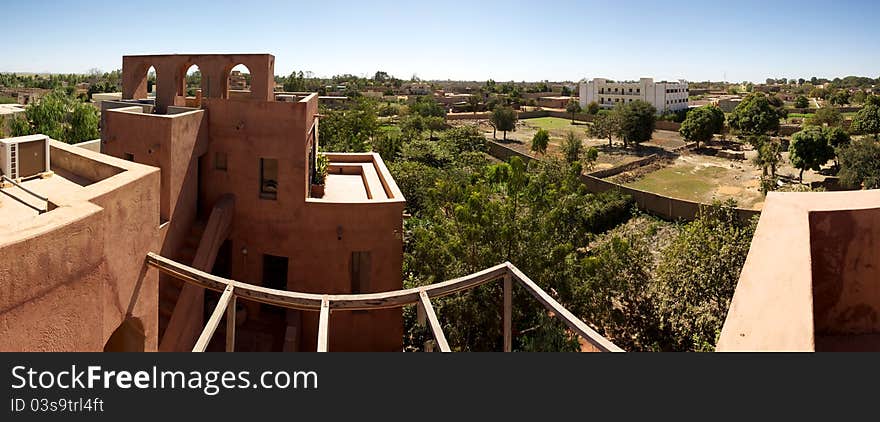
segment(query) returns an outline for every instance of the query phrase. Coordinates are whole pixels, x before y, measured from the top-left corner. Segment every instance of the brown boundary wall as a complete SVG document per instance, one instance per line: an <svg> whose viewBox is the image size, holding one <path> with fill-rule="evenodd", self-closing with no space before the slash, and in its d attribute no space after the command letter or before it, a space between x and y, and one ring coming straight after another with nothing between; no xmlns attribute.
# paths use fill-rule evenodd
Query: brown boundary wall
<svg viewBox="0 0 880 422"><path fill-rule="evenodd" d="M610 182L590 175L581 175L581 180L590 192L599 193L614 189L632 197L640 209L652 214L668 220L694 220L698 214L701 206L706 205L698 202L669 197L628 187ZM494 157L505 161L514 156L520 157L527 163L536 158L511 149L496 142L489 140L489 153ZM741 208L736 208L737 212L741 220L747 220L754 216L759 215L761 211Z"/></svg>
<svg viewBox="0 0 880 422"><path fill-rule="evenodd" d="M590 176L598 178L606 178L627 171L650 164L660 157L656 154L653 154L622 165L606 169L599 170L589 173Z"/></svg>
<svg viewBox="0 0 880 422"><path fill-rule="evenodd" d="M534 110L536 111L518 112L518 118L523 119L543 117L554 117L572 120L572 114L563 111L547 110ZM487 112L480 112L476 113L459 113L446 115L446 120L471 120L488 119L491 113ZM663 120L656 120L655 130L678 131L682 127L680 123ZM574 120L584 122L591 122L594 116L587 113L574 113Z"/></svg>

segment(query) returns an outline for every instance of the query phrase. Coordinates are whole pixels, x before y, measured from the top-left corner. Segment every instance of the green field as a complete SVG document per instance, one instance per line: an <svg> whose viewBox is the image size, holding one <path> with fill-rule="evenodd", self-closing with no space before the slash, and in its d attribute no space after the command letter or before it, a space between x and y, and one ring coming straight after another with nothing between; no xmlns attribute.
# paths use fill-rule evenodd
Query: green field
<svg viewBox="0 0 880 422"><path fill-rule="evenodd" d="M626 186L641 190L681 199L703 201L712 194L716 186L713 182L726 170L720 167L710 166L697 168L692 166L669 166L653 172Z"/></svg>
<svg viewBox="0 0 880 422"><path fill-rule="evenodd" d="M543 129L550 131L557 130L562 130L576 128L583 128L585 125L572 125L571 120L554 117L541 117L535 118L523 119L523 122L532 127Z"/></svg>

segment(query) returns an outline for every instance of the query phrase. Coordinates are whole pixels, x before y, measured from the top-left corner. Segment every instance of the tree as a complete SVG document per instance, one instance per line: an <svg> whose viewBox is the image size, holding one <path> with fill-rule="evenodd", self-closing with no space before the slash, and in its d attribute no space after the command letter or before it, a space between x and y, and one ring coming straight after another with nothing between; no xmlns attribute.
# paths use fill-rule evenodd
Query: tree
<svg viewBox="0 0 880 422"><path fill-rule="evenodd" d="M867 95L864 91L860 90L859 90L855 92L854 92L851 97L850 99L852 103L860 104L864 103L867 97Z"/></svg>
<svg viewBox="0 0 880 422"><path fill-rule="evenodd" d="M368 151L368 145L377 132L379 127L376 107L373 101L363 97L359 97L349 103L347 108L336 110L326 109L322 111L323 118L321 119L320 136L321 143L326 151L345 152L363 152Z"/></svg>
<svg viewBox="0 0 880 422"><path fill-rule="evenodd" d="M550 136L548 131L544 129L539 129L535 134L532 139L531 144L531 151L545 155L548 145Z"/></svg>
<svg viewBox="0 0 880 422"><path fill-rule="evenodd" d="M838 175L841 184L851 189L875 189L880 188L880 143L867 139L854 140L851 144L840 149L838 153L839 163L840 168Z"/></svg>
<svg viewBox="0 0 880 422"><path fill-rule="evenodd" d="M602 114L595 116L589 129L590 136L600 139L604 139L607 138L609 143L609 148L612 148L612 137L619 132L616 114Z"/></svg>
<svg viewBox="0 0 880 422"><path fill-rule="evenodd" d="M754 93L745 97L742 102L738 105L731 114L728 120L729 126L747 137L754 137L778 130L780 116L777 110L763 93Z"/></svg>
<svg viewBox="0 0 880 422"><path fill-rule="evenodd" d="M479 108L479 107L481 100L480 96L476 94L472 94L468 97L467 101L474 115L475 114L476 114Z"/></svg>
<svg viewBox="0 0 880 422"><path fill-rule="evenodd" d="M808 128L793 134L789 149L789 160L794 167L800 169L799 180L803 183L803 172L807 169L818 171L820 167L834 157L834 150L829 144L824 132L818 128Z"/></svg>
<svg viewBox="0 0 880 422"><path fill-rule="evenodd" d="M595 115L599 113L600 108L599 104L595 101L591 101L587 106L587 113L591 115Z"/></svg>
<svg viewBox="0 0 880 422"><path fill-rule="evenodd" d="M584 154L583 159L584 167L591 171L594 166L595 162L598 158L599 152L597 148L593 147L589 147Z"/></svg>
<svg viewBox="0 0 880 422"><path fill-rule="evenodd" d="M653 105L641 100L637 100L627 103L623 103L615 107L614 112L617 116L618 132L619 137L623 139L625 148L630 143L637 144L651 139L656 123L656 109Z"/></svg>
<svg viewBox="0 0 880 422"><path fill-rule="evenodd" d="M873 134L874 139L878 141L878 134L880 134L880 105L872 103L867 103L863 108L858 111L854 117L850 128L852 132L859 134Z"/></svg>
<svg viewBox="0 0 880 422"><path fill-rule="evenodd" d="M561 147L565 160L570 164L579 160L584 151L584 146L580 137L573 131L568 131L565 136L561 145Z"/></svg>
<svg viewBox="0 0 880 422"><path fill-rule="evenodd" d="M100 134L98 129L99 117L97 110L91 105L67 95L59 89L52 92L26 107L24 116L18 116L10 125L12 136L21 136L35 134L44 134L53 139L73 144L98 138Z"/></svg>
<svg viewBox="0 0 880 422"><path fill-rule="evenodd" d="M840 127L827 127L823 129L826 138L830 146L834 149L835 155L835 167L839 169L839 161L838 159L840 151L851 143L850 135Z"/></svg>
<svg viewBox="0 0 880 422"><path fill-rule="evenodd" d="M422 118L424 119L425 126L429 132L429 139L434 139L434 135L435 131L439 131L444 129L446 127L446 123L444 117L432 116Z"/></svg>
<svg viewBox="0 0 880 422"><path fill-rule="evenodd" d="M809 107L809 102L807 97L803 95L799 95L795 100L794 103L794 107L804 109Z"/></svg>
<svg viewBox="0 0 880 422"><path fill-rule="evenodd" d="M574 115L582 111L581 107L578 101L572 100L570 100L567 105L566 107L566 111L571 114L571 123L574 124Z"/></svg>
<svg viewBox="0 0 880 422"><path fill-rule="evenodd" d="M438 117L445 118L446 114L446 110L439 103L429 96L418 96L413 104L409 106L410 113L419 115L423 117Z"/></svg>
<svg viewBox="0 0 880 422"><path fill-rule="evenodd" d="M698 149L700 142L707 142L712 139L715 133L720 133L723 128L724 118L723 111L716 107L710 105L697 108L688 112L679 130L682 137L687 141L696 142Z"/></svg>
<svg viewBox="0 0 880 422"><path fill-rule="evenodd" d="M844 105L849 104L850 100L850 93L846 90L839 90L831 96L829 100L832 105Z"/></svg>
<svg viewBox="0 0 880 422"><path fill-rule="evenodd" d="M805 120L805 125L818 126L839 126L843 121L843 117L839 110L833 107L823 107L818 109L814 115Z"/></svg>
<svg viewBox="0 0 880 422"><path fill-rule="evenodd" d="M768 175L768 168L770 171L770 175L774 180L776 177L776 171L778 166L782 161L782 149L780 143L771 140L765 136L758 137L757 143L758 147L756 148L757 154L753 161L755 165L762 169L762 178L766 178Z"/></svg>
<svg viewBox="0 0 880 422"><path fill-rule="evenodd" d="M733 202L701 207L698 218L684 226L669 246L662 251L655 278L660 291L659 298L659 319L664 320L672 332L671 341L675 342L674 350L712 350L728 312L729 304L740 277L740 272L748 254L756 220L744 223L739 221Z"/></svg>
<svg viewBox="0 0 880 422"><path fill-rule="evenodd" d="M515 129L517 118L516 110L508 106L496 106L490 117L490 122L495 129L503 131L503 138L506 142L506 133Z"/></svg>

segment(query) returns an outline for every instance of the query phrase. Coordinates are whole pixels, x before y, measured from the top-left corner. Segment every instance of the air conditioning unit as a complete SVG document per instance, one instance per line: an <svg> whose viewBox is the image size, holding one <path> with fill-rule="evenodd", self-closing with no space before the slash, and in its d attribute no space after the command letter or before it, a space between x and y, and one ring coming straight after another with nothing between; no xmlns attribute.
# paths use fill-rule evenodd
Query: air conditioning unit
<svg viewBox="0 0 880 422"><path fill-rule="evenodd" d="M18 137L0 139L0 174L12 179L17 180L45 174L50 172L49 139L46 135L30 135Z"/></svg>

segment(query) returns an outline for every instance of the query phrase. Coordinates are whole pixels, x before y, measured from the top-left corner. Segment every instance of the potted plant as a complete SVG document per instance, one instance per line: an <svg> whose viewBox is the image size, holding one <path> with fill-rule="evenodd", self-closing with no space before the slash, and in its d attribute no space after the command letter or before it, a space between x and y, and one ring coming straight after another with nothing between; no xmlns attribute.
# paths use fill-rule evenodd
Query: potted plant
<svg viewBox="0 0 880 422"><path fill-rule="evenodd" d="M311 197L319 198L324 197L326 176L328 175L329 160L327 156L319 153L316 158L315 172L312 183L310 187L310 191Z"/></svg>

